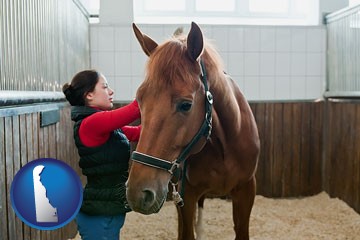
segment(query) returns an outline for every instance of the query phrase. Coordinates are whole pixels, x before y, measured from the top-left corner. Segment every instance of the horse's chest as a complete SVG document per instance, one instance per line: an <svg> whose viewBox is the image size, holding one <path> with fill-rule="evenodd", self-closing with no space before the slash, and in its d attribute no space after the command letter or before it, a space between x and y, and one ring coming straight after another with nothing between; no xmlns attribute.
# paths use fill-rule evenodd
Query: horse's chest
<svg viewBox="0 0 360 240"><path fill-rule="evenodd" d="M220 156L208 155L203 155L195 158L188 159L188 164L186 176L191 185L196 186L203 186L215 188L219 187L223 188L224 185L228 185L225 183L229 182L229 174L228 167L226 164L226 159L224 159Z"/></svg>

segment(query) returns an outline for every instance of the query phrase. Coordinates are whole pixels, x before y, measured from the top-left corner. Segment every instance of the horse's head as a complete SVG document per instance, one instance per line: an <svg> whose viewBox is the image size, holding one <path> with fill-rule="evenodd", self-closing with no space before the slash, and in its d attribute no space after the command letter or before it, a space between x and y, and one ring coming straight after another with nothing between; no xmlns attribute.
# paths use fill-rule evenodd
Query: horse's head
<svg viewBox="0 0 360 240"><path fill-rule="evenodd" d="M137 91L137 98L141 111L141 118L142 130L136 151L143 157L149 156L153 159L162 159L164 163L170 163L175 161L201 128L205 117L205 91L204 86L200 79L201 71L200 58L204 50L204 45L202 32L196 24L192 23L190 31L187 36L173 38L160 45L144 34L134 25L134 32L143 50L149 57L146 70L146 76L144 81ZM130 207L135 211L145 214L151 214L159 211L167 196L169 180L173 177L168 171L133 160L127 183L127 197ZM201 138L187 154L198 152L204 146L206 138Z"/></svg>

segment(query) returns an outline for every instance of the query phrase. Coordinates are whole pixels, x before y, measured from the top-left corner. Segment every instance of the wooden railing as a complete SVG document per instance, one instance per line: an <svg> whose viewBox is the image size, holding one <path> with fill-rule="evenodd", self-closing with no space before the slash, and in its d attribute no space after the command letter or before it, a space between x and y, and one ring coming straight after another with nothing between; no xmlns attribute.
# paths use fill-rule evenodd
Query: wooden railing
<svg viewBox="0 0 360 240"><path fill-rule="evenodd" d="M323 162L324 190L329 193L330 196L339 198L343 200L360 214L360 127L360 99L327 99L325 110L325 118L327 119L324 125L325 129L324 130L324 149Z"/></svg>
<svg viewBox="0 0 360 240"><path fill-rule="evenodd" d="M313 195L319 193L322 189L323 124L324 119L323 112L324 101L318 102L265 102L251 103L251 107L253 111L258 127L261 144L261 150L257 173L257 193L269 197L296 197Z"/></svg>
<svg viewBox="0 0 360 240"><path fill-rule="evenodd" d="M250 102L258 126L261 143L261 150L257 174L257 194L275 198L309 196L325 191L332 197L340 198L353 208L360 213L360 143L360 128L358 123L360 119L360 101L329 99L328 101L306 102ZM70 106L64 102L56 103L41 103L24 106L0 109L0 175L0 239L34 239L38 240L57 239L65 239L76 236L76 224L72 222L59 230L51 231L44 231L36 230L25 225L16 217L9 200L9 189L15 173L26 163L35 159L46 157L56 158L64 161L74 168L81 175L78 165L78 157L73 138L73 124L70 119ZM60 118L58 122L45 127L40 127L40 119L41 111L58 108L60 113Z"/></svg>
<svg viewBox="0 0 360 240"><path fill-rule="evenodd" d="M67 163L81 175L78 165L78 156L76 148L74 147L73 132L73 124L70 119L70 107L63 101L58 103L44 103L18 106L14 107L0 108L0 211L0 239L13 240L17 240L26 239L30 240L67 239L75 236L77 230L74 221L60 229L52 231L42 231L31 228L20 221L12 208L10 200L10 188L14 176L20 168L30 161L41 158L55 158L63 161ZM58 122L44 127L40 126L40 113L50 109L59 111L60 117Z"/></svg>

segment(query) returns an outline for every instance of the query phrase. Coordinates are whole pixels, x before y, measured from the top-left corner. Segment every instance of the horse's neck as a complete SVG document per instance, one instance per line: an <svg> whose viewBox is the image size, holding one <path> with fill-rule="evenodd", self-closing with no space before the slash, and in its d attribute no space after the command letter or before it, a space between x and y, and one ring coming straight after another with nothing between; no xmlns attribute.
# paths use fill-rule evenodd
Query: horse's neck
<svg viewBox="0 0 360 240"><path fill-rule="evenodd" d="M235 85L231 79L226 76L221 76L217 79L212 80L217 81L210 90L214 97L214 110L215 114L214 121L214 132L220 135L224 135L225 138L230 138L238 135L240 132L242 122L241 115L242 107L245 103L247 107L246 101L239 88Z"/></svg>

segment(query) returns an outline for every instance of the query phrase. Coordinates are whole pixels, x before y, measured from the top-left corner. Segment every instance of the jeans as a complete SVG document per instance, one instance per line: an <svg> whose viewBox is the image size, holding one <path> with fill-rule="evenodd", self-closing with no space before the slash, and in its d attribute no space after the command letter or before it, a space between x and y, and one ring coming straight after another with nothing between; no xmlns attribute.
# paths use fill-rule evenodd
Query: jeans
<svg viewBox="0 0 360 240"><path fill-rule="evenodd" d="M120 230L124 224L126 214L124 214L113 216L93 216L85 214L86 213L79 212L77 216L76 215L76 220L79 232L82 240L120 240Z"/></svg>

